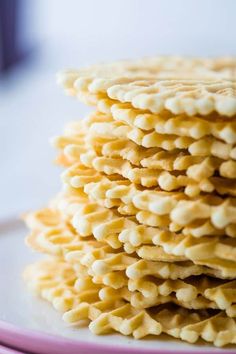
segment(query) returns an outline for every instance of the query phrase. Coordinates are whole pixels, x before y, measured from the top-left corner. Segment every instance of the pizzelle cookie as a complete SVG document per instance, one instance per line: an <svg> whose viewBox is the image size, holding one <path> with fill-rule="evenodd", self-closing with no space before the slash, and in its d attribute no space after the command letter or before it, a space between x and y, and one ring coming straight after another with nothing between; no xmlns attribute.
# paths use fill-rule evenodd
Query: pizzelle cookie
<svg viewBox="0 0 236 354"><path fill-rule="evenodd" d="M190 155L206 157L207 156L214 156L223 160L236 159L235 146L231 143L223 142L215 137L208 134L199 138L192 137L176 134L160 133L150 129L148 130L144 130L137 127L133 127L122 121L113 121L111 116L95 112L83 122L90 121L86 132L80 132L80 123L77 128L75 124L69 124L64 135L55 139L54 140L54 145L58 148L63 148L67 145L74 145L83 146L83 139L90 140L103 139L105 143L112 142L116 139L121 139L128 144L131 140L136 144L130 144L130 149L143 151L143 154L150 154L149 150L140 148L139 146L146 148L157 148L168 151L175 150L186 150ZM70 132L71 125L75 127L75 131ZM76 131L78 128L78 134ZM93 139L93 136L97 137Z"/></svg>
<svg viewBox="0 0 236 354"><path fill-rule="evenodd" d="M128 181L122 180L116 175L112 175L108 178L104 176L97 174L90 176L83 173L80 176L80 165L71 167L62 177L65 183L72 187L72 192L82 193L102 206L109 208L117 207L119 213L123 215L135 215L138 221L150 226L164 227L169 226L171 231L181 231L185 234L190 234L196 237L207 235L227 235L232 237L236 237L235 223L226 223L224 226L219 224L223 221L218 220L220 210L223 210L225 204L221 205L223 199L219 197L206 196L193 200L182 193L165 193L159 190L145 190L137 187ZM170 216L172 212L153 210L146 198L145 206L134 205L133 199L137 195L143 195L144 192L146 196L158 194L162 201L166 201L173 196L173 201L177 198L181 205L181 209L183 212L182 203L187 208L195 205L195 208L204 207L212 211L212 216L207 215L201 216L201 209L198 214L191 215L191 220L186 220L186 224L180 223L174 218ZM92 178L97 182L90 182ZM233 210L230 206L228 210ZM234 216L233 211L230 215ZM227 199L233 201L234 199Z"/></svg>
<svg viewBox="0 0 236 354"><path fill-rule="evenodd" d="M207 115L214 111L222 115L229 116L233 116L236 112L235 83L233 79L235 72L235 59L230 60L230 65L223 59L221 69L216 64L217 60L209 60L207 64L205 60L183 59L182 64L175 64L179 62L172 58L162 58L148 61L145 67L145 59L140 66L140 68L138 62L117 63L109 66L97 66L78 71L68 71L58 75L58 81L63 85L67 92L76 95L87 103L92 104L97 104L98 99L108 97L117 101L131 103L133 107L140 109L148 110L154 113L159 113L166 109L175 114L185 113L191 116L196 114Z"/></svg>
<svg viewBox="0 0 236 354"><path fill-rule="evenodd" d="M65 165L65 158L69 166L79 161L86 166L109 175L114 174L118 174L128 179L132 182L148 187L153 187L158 186L162 189L168 191L184 188L184 192L190 196L197 196L201 191L210 193L216 190L219 194L235 196L236 192L235 180L233 179L235 172L234 161L226 161L212 157L196 156L191 156L184 152L166 152L161 149L155 148L151 148L145 149L126 139L108 137L107 133L102 136L91 135L87 132L86 138L78 143L74 143L75 135L71 135L71 142L67 135L59 137L54 139L54 145L63 150L63 161L60 157L58 161ZM223 175L223 177L214 177L216 171ZM67 138L67 144L64 142Z"/></svg>
<svg viewBox="0 0 236 354"><path fill-rule="evenodd" d="M118 181L111 181L104 177L98 182L94 182L87 184L84 188L85 193L91 198L99 203L108 207L113 207L117 206L121 214L123 205L119 208L121 202L131 207L130 214L135 216L140 210L159 216L166 216L175 223L180 226L186 226L198 220L209 220L216 229L223 229L235 224L235 198L222 198L218 196L207 195L194 198L190 198L181 192L170 193L157 190L145 190L138 188L133 184L122 180Z"/></svg>
<svg viewBox="0 0 236 354"><path fill-rule="evenodd" d="M109 285L111 287L116 288L117 280L116 280L113 285L111 273L118 270L123 272L125 264L135 264L138 258L127 257L125 262L119 265L119 259L126 256L119 251L115 251L110 247L103 243L91 240L85 242L78 240L75 234L73 242L65 242L65 239L61 237L53 240L48 239L47 247L51 241L51 243L56 242L58 247L65 250L57 256L64 255L73 263L77 259L84 266L89 267L90 271L90 275L96 276L96 283L99 282L105 285ZM176 257L171 257L166 254L166 258L160 259L169 262L177 261L177 262L181 262L186 258ZM33 243L31 243L31 247L38 249L37 247L38 241L40 247L40 234L38 238L34 235L35 239ZM39 248L42 252L48 252L53 255L55 250L50 246L47 250ZM47 224L42 229L46 236L48 235L48 228L50 229L48 225L49 216L47 219ZM105 263L108 267L110 263L109 259L112 259L113 268L106 271L104 267ZM107 260L103 263L103 267L96 265L100 259ZM154 276L161 277L165 276L163 272L157 273ZM201 268L200 269L192 267L193 272L199 272ZM46 210L40 213L37 213L36 217L45 214ZM208 272L213 275L214 271L212 272L205 267L205 272ZM183 264L180 263L180 268L184 270ZM160 300L163 301L169 302L168 298ZM175 272L178 271L178 265L176 265ZM54 230L55 226L54 224L50 230ZM132 281L127 284L134 284ZM28 242L32 241L32 236ZM114 268L115 263L118 265ZM64 236L62 232L60 236ZM163 262L163 270L165 265ZM217 284L216 280L213 284ZM164 292L160 295L164 296ZM112 278L115 279L116 275ZM149 263L150 266L153 263ZM99 279L99 274L100 276L100 282ZM51 217L53 217L51 212ZM102 231L100 227L100 232ZM35 224L36 228L37 224Z"/></svg>
<svg viewBox="0 0 236 354"><path fill-rule="evenodd" d="M170 114L166 110L163 114L157 115L151 114L147 112L143 112L133 108L131 105L125 104L111 104L105 100L99 104L105 112L103 113L108 113L112 114L113 118L118 121L121 121L128 124L133 127L136 127L145 131L155 130L158 134L171 134L179 136L187 136L196 139L200 139L203 137L211 135L216 138L224 141L229 144L236 144L236 124L234 119L226 121L217 116L211 115L206 119L205 117L197 116L190 117L186 115L176 115Z"/></svg>
<svg viewBox="0 0 236 354"><path fill-rule="evenodd" d="M236 58L195 58L159 57L97 65L78 70L69 70L58 75L58 80L68 94L75 96L90 105L96 106L95 110L84 118L68 124L63 133L52 139L52 145L59 151L56 162L64 168L62 175L62 191L43 209L25 214L24 218L30 232L26 239L27 246L51 257L27 267L24 277L31 290L52 304L54 308L62 313L62 317L67 323L74 324L81 320L88 320L90 330L95 334L106 334L113 331L139 339L150 334L157 336L162 333L193 343L200 338L217 346L236 344L236 172Z"/></svg>
<svg viewBox="0 0 236 354"><path fill-rule="evenodd" d="M51 210L46 220L45 224L43 224L47 210L33 214L28 215L28 224L31 223L32 232L27 239L28 245L37 250L54 255L62 256L66 256L68 252L74 256L83 265L89 265L93 270L93 263L98 259L103 259L111 257L112 262L122 259L127 259L128 263L124 262L124 267L137 261L137 255L144 260L162 262L182 262L191 260L193 263L206 266L220 271L220 277L232 277L235 271L236 266L235 259L235 239L215 238L205 236L201 239L144 226L138 225L137 221L131 219L127 219L112 211L101 207L94 203L88 202L86 206L78 200L76 204L77 209L71 215L64 210L63 214L72 216L71 223L69 217L66 223L59 222L59 226L49 222L50 216L54 222L56 211ZM131 255L126 258L122 249L123 245L126 252ZM42 229L38 230L36 225L40 224L41 218ZM71 206L67 203L67 208L71 209ZM75 200L73 200L73 205L75 208ZM133 252L137 252L134 257ZM96 240L92 239L95 235ZM86 263L88 259L90 263Z"/></svg>
<svg viewBox="0 0 236 354"><path fill-rule="evenodd" d="M223 160L235 159L235 146L232 144L225 143L211 136L203 137L197 140L191 137L185 136L180 136L172 134L161 134L154 131L144 131L136 127L131 127L124 123L116 121L112 122L100 122L92 124L89 130L93 135L105 138L109 136L115 138L128 139L145 148L159 148L166 151L179 150L186 150L186 153L191 155L204 157L213 156Z"/></svg>
<svg viewBox="0 0 236 354"><path fill-rule="evenodd" d="M157 306L149 310L135 308L125 300L117 297L117 293L113 293L92 283L89 277L78 276L69 265L68 265L56 259L54 260L41 262L33 265L26 269L24 276L32 290L53 304L56 309L64 313L63 317L66 322L73 323L88 318L91 322L89 326L93 333L102 334L108 333L115 330L125 335L132 335L136 338L141 338L149 334L159 335L162 332L187 341L193 343L200 337L219 346L234 342L235 333L235 324L234 320L227 317L224 311L219 311L211 313L205 310L190 311L177 306L177 307L170 306L165 309ZM225 338L225 331L222 327L222 322L227 328L227 335ZM210 325L214 330L209 337L209 328ZM106 298L108 294L113 296L112 300ZM124 296L124 291L120 291L121 297Z"/></svg>

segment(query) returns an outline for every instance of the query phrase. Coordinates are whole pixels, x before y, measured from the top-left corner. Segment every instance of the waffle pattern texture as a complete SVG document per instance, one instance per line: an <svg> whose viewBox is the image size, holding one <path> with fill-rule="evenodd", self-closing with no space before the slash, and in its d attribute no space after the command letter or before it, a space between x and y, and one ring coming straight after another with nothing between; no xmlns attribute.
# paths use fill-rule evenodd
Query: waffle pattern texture
<svg viewBox="0 0 236 354"><path fill-rule="evenodd" d="M67 125L63 133L52 139L52 144L59 151L55 162L63 167L61 192L43 209L27 213L24 218L30 232L26 239L27 246L41 253L46 254L47 258L27 267L24 273L25 282L35 294L50 302L54 308L62 313L63 320L72 325L84 320L88 321L90 330L96 334L106 334L115 331L138 339L151 335L158 336L162 333L193 344L201 339L216 346L236 344L236 58L218 58L210 59L198 58L158 57L139 60L96 65L77 70L68 70L58 74L58 81L67 93L94 107L90 114Z"/></svg>

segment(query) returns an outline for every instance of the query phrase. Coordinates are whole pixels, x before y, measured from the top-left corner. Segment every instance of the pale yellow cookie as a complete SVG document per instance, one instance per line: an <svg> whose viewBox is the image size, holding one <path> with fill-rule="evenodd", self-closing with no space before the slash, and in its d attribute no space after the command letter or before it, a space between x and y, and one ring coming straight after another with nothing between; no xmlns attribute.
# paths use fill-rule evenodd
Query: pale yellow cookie
<svg viewBox="0 0 236 354"><path fill-rule="evenodd" d="M99 99L108 97L121 102L130 102L134 108L147 109L154 113L159 113L165 109L175 114L187 113L189 115L194 115L198 114L206 115L214 111L226 116L233 116L236 112L235 85L233 79L235 71L235 60L230 58L227 62L221 59L213 60L180 59L170 58L158 58L154 59L148 59L143 61L125 62L96 66L75 71L69 71L62 73L58 76L58 80L69 94L76 95L84 101L90 104L96 104ZM221 68L214 63L221 61Z"/></svg>
<svg viewBox="0 0 236 354"><path fill-rule="evenodd" d="M27 268L24 274L24 277L30 288L42 297L52 303L55 308L63 313L63 319L67 322L72 323L87 319L91 321L89 327L92 332L98 334L104 334L114 330L126 335L132 334L136 338L141 338L149 334L153 334L157 335L163 332L193 343L200 337L208 341L213 341L215 345L221 346L233 342L234 334L234 320L227 317L223 311L217 311L215 315L205 311L200 310L194 312L167 304L165 309L156 306L147 310L136 308L129 303L123 300L123 298L131 299L136 305L140 304L140 299L135 292L131 292L124 288L117 292L109 288L101 288L101 286L94 284L89 276L86 277L82 275L78 278L76 274L70 266L56 259L52 260L40 262ZM186 296L195 297L197 292L203 293L209 292L216 294L217 287L214 288L214 281L211 288L211 283L206 279L201 283L201 290L194 290L194 286L185 282L179 281L172 281L172 285L164 280L162 291L166 294L160 296L160 301L164 301L172 298L176 302L181 302L185 304L197 304L202 307L205 300L205 305L213 306L214 302L207 301L204 297L196 298L190 302L179 300L171 295L167 295L171 289L176 289L176 293L181 299L181 288L185 292ZM219 290L232 289L233 284L229 282L227 286L219 286ZM227 339L220 333L225 333L226 327L228 332ZM144 296L142 301L151 302L152 298L146 299ZM211 331L209 337L209 328L214 328L214 332ZM133 283L133 289L137 284Z"/></svg>
<svg viewBox="0 0 236 354"><path fill-rule="evenodd" d="M84 188L85 193L94 200L110 200L114 202L113 206L119 206L119 200L125 204L131 204L138 210L147 211L157 215L169 215L171 220L176 223L183 226L187 225L199 219L210 220L216 228L221 229L236 223L235 214L235 198L224 198L214 195L209 195L197 197L193 199L187 197L184 193L178 192L165 192L157 190L143 190L135 185L133 184L127 184L126 181L110 181L104 177L101 181L87 184Z"/></svg>
<svg viewBox="0 0 236 354"><path fill-rule="evenodd" d="M108 100L104 100L104 102L100 102L99 108L106 106L103 113L111 114L114 119L118 121L121 121L133 127L136 127L145 131L155 130L156 133L168 135L187 136L197 140L207 136L211 136L224 141L229 144L236 144L236 124L234 119L226 121L212 114L206 117L196 116L190 117L186 115L178 115L176 116L166 111L158 115L151 114L148 112L143 112L133 108L128 104L113 104Z"/></svg>

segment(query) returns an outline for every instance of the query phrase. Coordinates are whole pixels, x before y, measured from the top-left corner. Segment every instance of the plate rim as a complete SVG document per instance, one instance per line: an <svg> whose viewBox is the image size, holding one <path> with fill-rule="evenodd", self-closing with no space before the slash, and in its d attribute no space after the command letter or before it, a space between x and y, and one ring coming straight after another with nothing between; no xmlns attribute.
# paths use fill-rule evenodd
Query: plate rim
<svg viewBox="0 0 236 354"><path fill-rule="evenodd" d="M0 319L0 341L4 344L13 346L17 349L22 350L30 350L34 354L47 353L43 351L46 348L50 348L50 352L53 354L55 349L55 353L63 353L60 350L64 348L72 354L79 350L83 353L90 353L95 349L97 354L103 353L104 354L147 354L190 354L188 349L173 350L173 349L134 348L124 345L119 344L116 346L110 344L98 343L92 343L88 341L69 339L62 336L44 333L45 332L23 328ZM234 353L226 349L216 347L207 351L207 354L219 354ZM204 346L201 349L191 350L191 354L203 354ZM8 343L10 339L12 342ZM158 347L158 340L157 345Z"/></svg>
<svg viewBox="0 0 236 354"><path fill-rule="evenodd" d="M8 347L10 346L4 346L3 343L0 342L0 350L1 354L26 354L24 353L23 352L18 350L19 349Z"/></svg>

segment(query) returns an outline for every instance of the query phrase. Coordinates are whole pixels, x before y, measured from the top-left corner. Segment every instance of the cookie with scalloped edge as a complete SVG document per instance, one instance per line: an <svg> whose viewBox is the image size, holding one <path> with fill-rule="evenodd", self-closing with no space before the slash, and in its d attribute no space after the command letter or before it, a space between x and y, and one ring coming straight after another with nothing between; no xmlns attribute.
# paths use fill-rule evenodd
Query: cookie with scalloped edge
<svg viewBox="0 0 236 354"><path fill-rule="evenodd" d="M111 114L114 119L118 121L121 121L133 127L136 127L145 131L155 130L158 134L171 134L179 136L187 136L197 140L207 136L212 136L229 144L236 144L236 124L233 118L226 121L220 117L213 114L206 117L196 116L190 117L186 115L174 115L166 111L159 115L151 114L148 111L144 112L133 108L128 104L115 104L111 101L110 103L106 102L109 100L104 100L104 103L101 102L99 106L107 105L107 108L104 108L104 113Z"/></svg>
<svg viewBox="0 0 236 354"><path fill-rule="evenodd" d="M153 113L159 113L165 109L175 114L187 113L189 115L194 115L198 113L202 115L207 115L214 111L226 116L233 116L236 112L235 83L233 80L235 72L235 59L210 59L206 60L198 59L178 59L169 57L165 59L161 58L148 59L141 61L125 62L96 66L79 70L66 71L58 75L58 81L65 89L69 94L76 95L91 104L96 104L99 99L108 97L114 100L131 103L133 107L146 110L147 109ZM215 62L222 62L222 67L216 66Z"/></svg>

